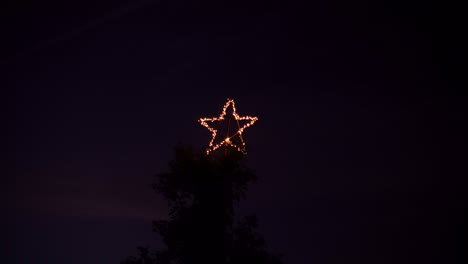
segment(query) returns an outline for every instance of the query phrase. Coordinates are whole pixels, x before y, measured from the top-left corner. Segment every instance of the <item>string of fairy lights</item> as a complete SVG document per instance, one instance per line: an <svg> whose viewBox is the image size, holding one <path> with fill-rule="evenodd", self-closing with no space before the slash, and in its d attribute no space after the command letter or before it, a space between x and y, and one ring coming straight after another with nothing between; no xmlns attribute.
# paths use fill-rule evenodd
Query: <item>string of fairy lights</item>
<svg viewBox="0 0 468 264"><path fill-rule="evenodd" d="M234 100L228 98L219 117L207 118L200 118L198 121L204 126L212 133L212 137L206 152L207 155L224 145L227 146L231 146L241 152L245 152L246 148L246 145L243 139L242 135L245 129L249 127L255 123L258 119L258 117L248 116L239 116L237 113ZM218 130L210 126L208 122L222 121L225 120L226 112L227 108L232 104L233 112L233 116L237 123L238 129L235 133L231 135L227 135L223 140L216 144L214 142L218 133ZM238 135L241 143L240 145L234 143L231 139ZM250 122L240 127L240 120L249 120Z"/></svg>

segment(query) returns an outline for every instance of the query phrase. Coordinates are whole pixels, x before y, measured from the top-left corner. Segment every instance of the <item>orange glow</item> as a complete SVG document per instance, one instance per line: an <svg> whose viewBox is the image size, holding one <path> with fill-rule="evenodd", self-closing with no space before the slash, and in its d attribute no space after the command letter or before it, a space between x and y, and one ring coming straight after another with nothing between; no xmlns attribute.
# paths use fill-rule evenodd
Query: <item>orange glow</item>
<svg viewBox="0 0 468 264"><path fill-rule="evenodd" d="M258 120L258 117L244 116L239 116L236 111L235 104L234 100L229 98L224 106L221 114L219 117L207 118L200 118L198 121L209 130L212 134L212 138L207 149L206 154L208 154L213 151L219 148L220 146L225 145L225 146L229 145L235 148L241 152L245 152L245 143L243 140L242 134L245 129L250 126ZM241 120L250 120L250 122L241 127L238 124L239 128L234 134L227 137L222 141L214 145L214 143L218 130L213 128L209 126L207 122L222 121L226 115L226 111L230 104L232 105L233 111L233 115L236 121ZM239 135L240 140L242 144L241 146L236 146L230 139L237 135Z"/></svg>

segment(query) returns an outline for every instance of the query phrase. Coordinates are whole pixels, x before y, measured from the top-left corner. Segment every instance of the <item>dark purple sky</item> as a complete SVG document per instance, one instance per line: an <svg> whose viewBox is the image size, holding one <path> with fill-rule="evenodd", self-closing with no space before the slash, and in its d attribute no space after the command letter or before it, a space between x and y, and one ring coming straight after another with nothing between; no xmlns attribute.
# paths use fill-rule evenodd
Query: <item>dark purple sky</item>
<svg viewBox="0 0 468 264"><path fill-rule="evenodd" d="M322 1L301 5L291 2L285 4L211 1L197 4L187 1L102 1L67 1L60 3L42 1L29 6L13 7L8 18L11 24L5 34L11 34L1 55L2 70L7 76L7 165L1 191L5 194L1 238L8 263L115 263L136 252L136 246L144 244L159 246L158 238L151 233L151 220L167 216L164 201L151 190L152 174L165 171L176 142L190 143L200 150L209 142L210 133L196 122L199 117L218 116L227 97L234 98L239 115L258 115L259 121L245 132L250 166L257 171L260 181L250 188L248 198L241 204L240 213L257 212L261 229L272 251L283 253L287 264L326 263L420 263L439 260L446 253L439 246L439 241L448 241L448 209L461 206L458 195L444 179L453 179L459 172L447 155L455 150L457 142L451 137L451 124L462 116L457 111L461 98L447 96L443 90L437 49L443 32L436 20L437 8L421 4L408 4Z"/></svg>

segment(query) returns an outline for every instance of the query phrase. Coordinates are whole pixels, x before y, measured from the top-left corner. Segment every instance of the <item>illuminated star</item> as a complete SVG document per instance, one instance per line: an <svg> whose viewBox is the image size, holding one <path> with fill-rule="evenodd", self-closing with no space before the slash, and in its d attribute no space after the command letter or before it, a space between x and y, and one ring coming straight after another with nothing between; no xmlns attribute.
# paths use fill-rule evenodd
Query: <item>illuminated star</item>
<svg viewBox="0 0 468 264"><path fill-rule="evenodd" d="M245 152L245 143L242 136L243 131L257 121L258 119L257 117L245 116L239 116L236 112L235 103L233 99L228 99L224 106L221 114L219 117L207 118L200 118L198 121L209 130L212 132L212 138L206 151L207 154L217 149L223 145L227 146L231 146L235 148L241 152ZM215 144L214 143L218 130L210 126L207 122L221 121L225 119L226 111L230 104L232 105L233 111L233 115L239 129L233 134L228 134L224 139L219 142ZM240 146L231 141L232 138L238 135L240 139ZM238 120L247 120L251 121L241 127Z"/></svg>

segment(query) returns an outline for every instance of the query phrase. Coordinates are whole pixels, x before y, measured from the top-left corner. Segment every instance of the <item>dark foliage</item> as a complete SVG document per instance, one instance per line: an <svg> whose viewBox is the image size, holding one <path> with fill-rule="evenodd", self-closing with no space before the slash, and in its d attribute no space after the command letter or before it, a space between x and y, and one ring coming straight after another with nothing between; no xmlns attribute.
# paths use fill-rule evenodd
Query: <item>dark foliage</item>
<svg viewBox="0 0 468 264"><path fill-rule="evenodd" d="M243 164L242 154L236 151L227 150L225 155L219 156L197 154L189 147L177 146L175 158L170 164L170 172L157 175L157 182L153 185L154 189L166 198L170 206L169 220L154 221L154 231L160 234L167 248L151 254L147 248L139 248L141 256L128 258L121 264L193 264L197 263L212 264L239 264L243 263L270 264L281 264L279 257L270 254L266 249L265 242L261 235L256 232L257 220L254 215L248 217L243 221L237 223L234 219L234 207L244 196L248 184L256 180L256 175Z"/></svg>

